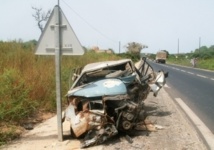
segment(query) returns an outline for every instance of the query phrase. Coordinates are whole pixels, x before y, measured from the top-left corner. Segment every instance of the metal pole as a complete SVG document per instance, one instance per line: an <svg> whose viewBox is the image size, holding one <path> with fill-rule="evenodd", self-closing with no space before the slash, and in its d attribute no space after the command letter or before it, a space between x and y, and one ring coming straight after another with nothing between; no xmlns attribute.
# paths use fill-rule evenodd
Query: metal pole
<svg viewBox="0 0 214 150"><path fill-rule="evenodd" d="M200 53L201 41L201 37L199 37L199 51Z"/></svg>
<svg viewBox="0 0 214 150"><path fill-rule="evenodd" d="M179 37L178 39L178 55L179 53Z"/></svg>
<svg viewBox="0 0 214 150"><path fill-rule="evenodd" d="M121 44L119 40L119 55L120 53L120 48Z"/></svg>
<svg viewBox="0 0 214 150"><path fill-rule="evenodd" d="M57 115L58 133L58 139L59 141L63 141L63 137L62 130L63 132L62 125L62 115L61 92L61 63L60 65L61 59L61 36L60 27L61 23L60 16L59 5L57 7L57 8L54 13L56 13L56 24L55 31L55 58L56 76L56 95L57 111ZM58 1L58 5L59 3L59 0Z"/></svg>

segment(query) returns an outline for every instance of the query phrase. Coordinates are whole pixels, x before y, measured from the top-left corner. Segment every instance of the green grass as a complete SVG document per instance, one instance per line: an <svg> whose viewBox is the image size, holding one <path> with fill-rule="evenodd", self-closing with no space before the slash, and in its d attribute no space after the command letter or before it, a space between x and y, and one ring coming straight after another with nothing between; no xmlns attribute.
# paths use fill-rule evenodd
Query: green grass
<svg viewBox="0 0 214 150"><path fill-rule="evenodd" d="M0 42L0 110L0 145L15 138L19 136L20 132L18 132L25 121L29 119L35 118L38 112L56 112L55 72L55 56L38 56L34 54L35 45L27 45L27 47L24 43L17 41L12 41L10 42ZM122 58L113 54L100 53L96 53L92 51L87 51L84 55L80 56L62 56L61 67L62 100L62 104L66 105L66 101L64 96L67 92L69 88L69 81L71 70L75 69L74 68L83 66L89 63L100 61L121 59Z"/></svg>
<svg viewBox="0 0 214 150"><path fill-rule="evenodd" d="M189 55L181 55L176 58L174 55L172 55L167 59L167 63L171 63L185 66L192 67L192 64L190 62L190 57L185 57ZM197 58L196 68L198 68L210 70L214 70L214 58L206 58L208 59L202 58Z"/></svg>
<svg viewBox="0 0 214 150"><path fill-rule="evenodd" d="M196 67L204 69L213 70L214 70L214 58L212 59L205 59L199 60Z"/></svg>

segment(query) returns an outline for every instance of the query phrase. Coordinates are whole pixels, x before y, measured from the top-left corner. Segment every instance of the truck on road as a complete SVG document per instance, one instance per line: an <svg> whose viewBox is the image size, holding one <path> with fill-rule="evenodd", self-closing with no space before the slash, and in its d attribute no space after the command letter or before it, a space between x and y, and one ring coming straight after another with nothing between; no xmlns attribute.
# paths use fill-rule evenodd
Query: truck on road
<svg viewBox="0 0 214 150"><path fill-rule="evenodd" d="M156 60L155 58L156 63L164 63L165 64L166 63L167 53L166 52L161 50L162 51L158 51L156 54Z"/></svg>

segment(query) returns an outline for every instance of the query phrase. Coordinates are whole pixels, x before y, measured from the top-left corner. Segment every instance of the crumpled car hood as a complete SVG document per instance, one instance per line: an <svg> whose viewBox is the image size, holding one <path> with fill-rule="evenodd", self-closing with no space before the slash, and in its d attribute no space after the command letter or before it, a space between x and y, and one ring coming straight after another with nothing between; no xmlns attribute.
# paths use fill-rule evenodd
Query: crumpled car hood
<svg viewBox="0 0 214 150"><path fill-rule="evenodd" d="M125 84L120 80L118 79L104 79L91 83L87 84L80 87L75 88L69 91L67 95L70 96L70 95L77 96L92 97L96 97L106 95L112 95L125 94L127 92Z"/></svg>

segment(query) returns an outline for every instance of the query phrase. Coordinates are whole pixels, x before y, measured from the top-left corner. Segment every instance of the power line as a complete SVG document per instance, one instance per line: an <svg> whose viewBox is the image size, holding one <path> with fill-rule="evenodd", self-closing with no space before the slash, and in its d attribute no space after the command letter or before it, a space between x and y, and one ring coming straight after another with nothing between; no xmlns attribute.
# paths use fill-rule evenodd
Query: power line
<svg viewBox="0 0 214 150"><path fill-rule="evenodd" d="M95 31L101 35L105 38L113 42L118 43L118 41L116 41L110 38L101 32L93 26L80 15L73 9L68 5L70 4L67 4L64 0L60 0L66 5L67 5L68 9L69 8L79 17L90 27Z"/></svg>

